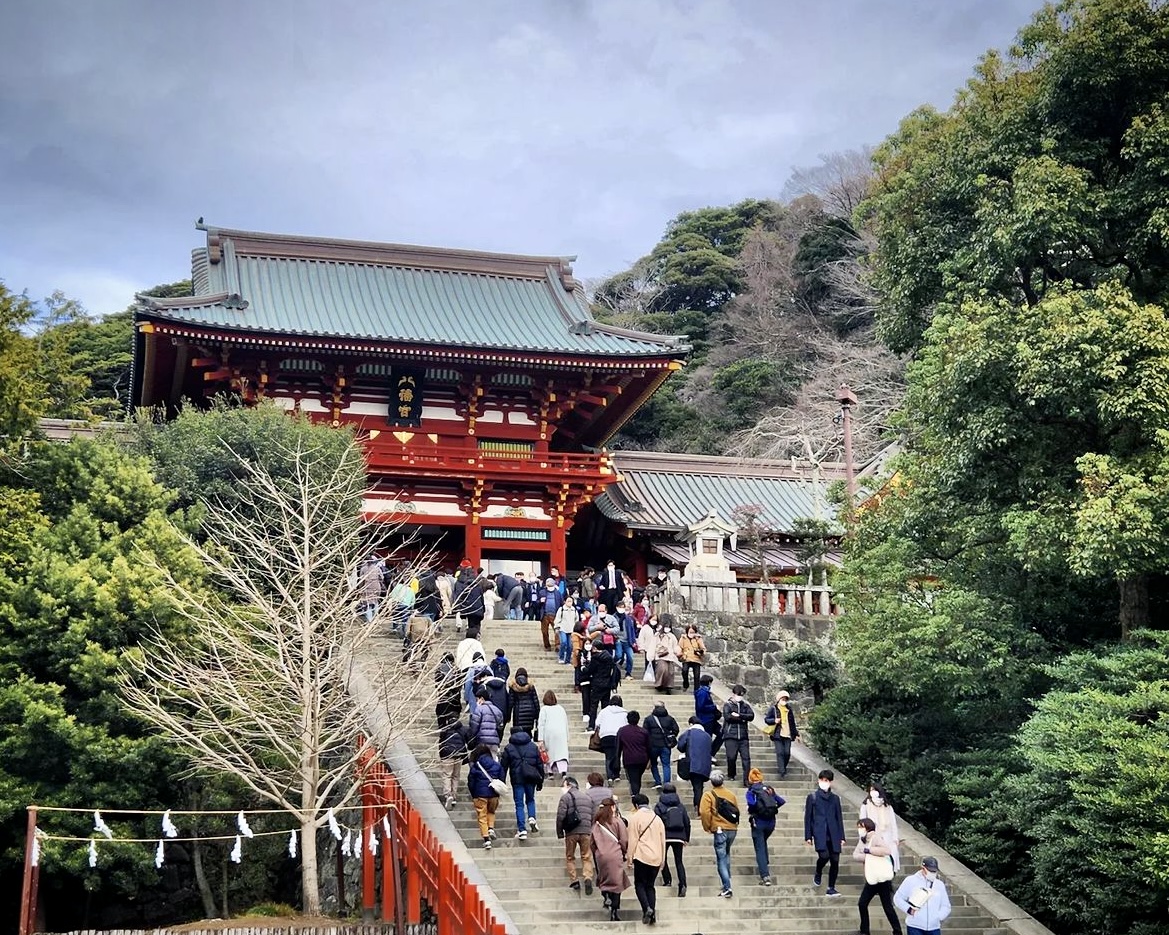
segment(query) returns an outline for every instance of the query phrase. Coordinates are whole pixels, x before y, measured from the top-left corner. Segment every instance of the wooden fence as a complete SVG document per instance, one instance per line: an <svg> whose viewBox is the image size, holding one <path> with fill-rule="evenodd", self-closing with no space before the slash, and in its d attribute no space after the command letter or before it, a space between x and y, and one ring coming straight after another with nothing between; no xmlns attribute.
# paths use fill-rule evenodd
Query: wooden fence
<svg viewBox="0 0 1169 935"><path fill-rule="evenodd" d="M766 584L743 582L692 582L683 579L671 583L667 590L656 595L653 600L656 613L687 611L694 612L719 612L743 614L795 615L812 616L834 616L840 611L833 599L832 589L826 585Z"/></svg>

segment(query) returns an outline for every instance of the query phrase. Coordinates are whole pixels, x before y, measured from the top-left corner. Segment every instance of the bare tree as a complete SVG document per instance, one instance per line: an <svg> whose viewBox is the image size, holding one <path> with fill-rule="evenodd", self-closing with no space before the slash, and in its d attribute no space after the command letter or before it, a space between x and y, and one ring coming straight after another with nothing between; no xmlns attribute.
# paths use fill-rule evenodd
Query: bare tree
<svg viewBox="0 0 1169 935"><path fill-rule="evenodd" d="M729 453L741 456L778 458L801 457L814 464L843 457L843 439L835 390L842 381L855 388L860 401L852 417L854 453L859 461L864 461L879 450L887 434L891 415L899 407L904 395L904 361L880 345L863 341L826 340L820 346L813 373L800 387L791 405L774 410L732 439Z"/></svg>
<svg viewBox="0 0 1169 935"><path fill-rule="evenodd" d="M858 149L818 155L819 165L795 168L784 188L782 194L784 199L795 199L802 195L813 195L818 198L826 212L840 218L851 219L855 210L864 198L873 175L871 146Z"/></svg>
<svg viewBox="0 0 1169 935"><path fill-rule="evenodd" d="M358 736L369 729L350 684L363 647L387 619L385 606L370 621L359 615L362 583L354 572L368 552L369 539L359 509L365 485L364 460L355 444L325 462L306 445L280 452L284 470L276 477L265 465L238 459L244 478L233 492L236 504L206 503L205 541L187 543L207 569L213 587L201 592L168 574L171 601L193 628L186 643L155 637L133 659L122 686L127 703L189 755L196 767L235 776L261 797L292 814L299 823L305 913L320 914L316 831L327 821L327 809L350 802L360 787ZM373 738L382 748L408 734L426 709L430 686L401 666L385 671L377 681L377 703L388 711L389 735Z"/></svg>

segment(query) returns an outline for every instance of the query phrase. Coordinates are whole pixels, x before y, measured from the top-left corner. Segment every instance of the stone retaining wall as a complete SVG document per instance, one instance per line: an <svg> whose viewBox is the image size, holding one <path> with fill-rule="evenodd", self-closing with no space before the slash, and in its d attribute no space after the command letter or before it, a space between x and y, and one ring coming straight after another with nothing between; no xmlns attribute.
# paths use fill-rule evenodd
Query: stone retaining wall
<svg viewBox="0 0 1169 935"><path fill-rule="evenodd" d="M686 611L663 615L663 619L674 624L679 635L692 623L704 637L708 650L707 663L703 668L730 686L739 682L748 688L747 697L755 705L770 703L780 688L789 687L783 663L784 653L802 644L815 644L829 649L835 624L835 618L786 615L739 614ZM793 692L793 699L798 707L807 708L812 704L811 693Z"/></svg>

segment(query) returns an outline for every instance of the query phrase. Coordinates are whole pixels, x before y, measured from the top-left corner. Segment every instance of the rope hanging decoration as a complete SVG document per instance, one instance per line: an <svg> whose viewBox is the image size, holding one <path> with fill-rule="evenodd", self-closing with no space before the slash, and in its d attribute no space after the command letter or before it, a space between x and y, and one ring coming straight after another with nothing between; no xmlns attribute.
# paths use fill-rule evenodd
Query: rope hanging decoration
<svg viewBox="0 0 1169 935"><path fill-rule="evenodd" d="M280 835L288 838L288 856L293 859L297 858L299 827L274 831L254 831L248 822L247 815L289 815L282 809L165 811L129 809L106 809L106 815L133 816L161 816L162 837L118 837L102 815L102 810L93 810L93 833L85 837L48 833L38 825L34 830L30 856L31 866L41 866L42 842L52 841L86 845L89 866L96 869L98 862L98 834L111 844L149 844L154 846L154 861L156 868L161 869L165 862L165 846L168 841L177 844L190 843L233 842L228 859L237 864L242 862L244 838L254 839ZM388 812L396 807L392 804L377 805L357 805L327 810L325 822L331 834L339 843L342 856L360 861L362 857L362 825L351 827L338 821L336 812L358 812L361 823L367 810ZM181 837L172 816L235 816L236 833L206 836ZM383 814L379 823L376 818L369 826L368 851L373 856L377 855L382 834L388 845L393 833L388 814ZM37 808L39 813L85 813L88 809L46 806Z"/></svg>

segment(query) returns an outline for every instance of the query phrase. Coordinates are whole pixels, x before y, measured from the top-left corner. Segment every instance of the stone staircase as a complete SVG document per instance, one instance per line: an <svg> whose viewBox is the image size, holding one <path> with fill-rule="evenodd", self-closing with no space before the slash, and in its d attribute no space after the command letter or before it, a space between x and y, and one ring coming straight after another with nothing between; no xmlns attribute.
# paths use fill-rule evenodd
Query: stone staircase
<svg viewBox="0 0 1169 935"><path fill-rule="evenodd" d="M838 886L844 898L828 898L811 884L815 855L803 842L803 801L815 785L814 774L793 760L786 780L776 781L771 744L761 735L752 738L753 762L788 803L780 810L770 844L772 887L763 887L756 872L740 775L732 784L745 816L732 852L733 898L720 898L711 839L692 810L692 842L684 853L689 887L685 898L658 882L657 923L652 930L667 935L743 935L745 930L762 935L796 935L855 932L859 924L855 905L863 880L859 865L843 855ZM459 800L449 815L477 865L523 934L539 935L646 930L632 885L622 896L621 922L609 922L598 891L591 898L569 888L564 866L563 843L555 837L555 811L561 792L558 781L551 779L537 795L539 832L517 841L514 810L509 792L501 798L496 823L498 837L490 851L483 848L465 784L464 768ZM543 649L536 621L486 620L481 640L490 655L499 646L506 650L513 672L525 666L540 695L550 687L570 715L570 773L584 786L588 772L604 772L602 754L590 752L581 714L580 696L573 693L572 670ZM671 696L660 696L638 678L636 673L619 688L626 710L637 710L644 718L660 699L683 727L693 711L692 695L677 686ZM944 928L946 935L1007 935L984 910L952 891L954 911ZM870 905L871 930L876 935L889 930L878 900ZM623 777L612 789L623 807L628 809L629 788ZM417 740L420 760L433 755L433 734ZM648 769L642 789L654 804L656 798ZM446 621L443 644L462 635ZM689 783L678 783L681 798L688 807L691 800ZM380 641L391 654L401 648L396 638ZM846 805L846 828L850 833L855 816ZM911 857L906 869L915 870Z"/></svg>

